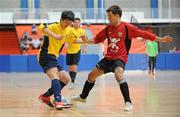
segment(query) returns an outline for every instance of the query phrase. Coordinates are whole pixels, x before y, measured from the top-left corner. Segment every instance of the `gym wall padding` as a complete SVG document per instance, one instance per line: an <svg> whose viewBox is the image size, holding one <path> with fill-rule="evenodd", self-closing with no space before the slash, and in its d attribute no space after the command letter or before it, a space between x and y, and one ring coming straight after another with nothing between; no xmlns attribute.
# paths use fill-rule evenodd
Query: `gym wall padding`
<svg viewBox="0 0 180 117"><path fill-rule="evenodd" d="M1 55L0 58L0 72L43 72L42 68L40 66L37 60L37 56L33 55ZM94 68L96 64L99 60L99 56L95 54L92 54L88 55L81 55L81 59L78 68L79 71L86 71L91 69ZM65 70L67 70L66 61L66 56L64 55L60 55L58 59L59 62Z"/></svg>
<svg viewBox="0 0 180 117"><path fill-rule="evenodd" d="M8 55L3 55L5 56L0 56L0 72L10 72L10 56Z"/></svg>
<svg viewBox="0 0 180 117"><path fill-rule="evenodd" d="M37 56L33 55L1 55L0 58L0 72L43 72L43 71L39 64L37 60ZM160 53L157 58L156 69L161 70L180 70L180 54L172 53ZM126 70L147 70L148 68L148 64L147 57L144 55L146 54L130 54L128 58L128 61L126 65ZM99 56L95 54L90 54L86 55L82 54L81 57L80 62L78 66L78 71L88 71L94 68L96 64L99 60ZM65 55L60 55L58 60L64 69L67 70L66 61Z"/></svg>

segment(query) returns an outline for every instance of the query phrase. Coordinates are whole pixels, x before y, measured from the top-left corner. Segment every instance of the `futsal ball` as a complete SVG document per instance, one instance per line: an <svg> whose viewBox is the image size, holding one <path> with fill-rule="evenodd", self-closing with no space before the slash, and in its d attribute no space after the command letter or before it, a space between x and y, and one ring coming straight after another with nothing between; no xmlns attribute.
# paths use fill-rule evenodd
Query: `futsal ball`
<svg viewBox="0 0 180 117"><path fill-rule="evenodd" d="M61 100L64 104L68 104L68 103L67 99L63 96L62 95Z"/></svg>

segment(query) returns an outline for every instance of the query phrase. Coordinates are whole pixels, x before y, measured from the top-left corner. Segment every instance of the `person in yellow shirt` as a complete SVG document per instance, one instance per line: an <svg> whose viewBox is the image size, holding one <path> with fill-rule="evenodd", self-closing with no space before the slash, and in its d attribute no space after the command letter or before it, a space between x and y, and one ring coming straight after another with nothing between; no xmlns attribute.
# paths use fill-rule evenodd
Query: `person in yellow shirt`
<svg viewBox="0 0 180 117"><path fill-rule="evenodd" d="M81 22L80 19L81 18L75 18L74 22L73 23L73 28L71 33L72 35L72 37L74 36L75 38L69 38L68 39L68 46L66 58L66 64L68 65L68 69L71 80L71 83L69 88L71 89L75 87L75 80L77 72L77 66L80 60L81 48L81 44L74 44L74 41L78 39L82 36L86 35L85 32L85 30L80 27Z"/></svg>
<svg viewBox="0 0 180 117"><path fill-rule="evenodd" d="M71 29L69 27L72 23L74 20L75 15L74 14L72 11L63 11L61 15L61 17L60 22L51 24L49 25L45 24L41 24L39 27L39 29L45 36L38 54L38 61L40 65L51 81L51 87L44 93L39 96L39 100L47 105L55 107L57 109L61 109L69 106L67 105L66 105L62 102L61 97L61 91L64 86L69 82L69 78L65 71L63 69L61 65L60 66L57 60L59 55L59 53L62 49L64 44L67 40L67 37ZM53 94L55 100L53 104L51 103L50 98Z"/></svg>

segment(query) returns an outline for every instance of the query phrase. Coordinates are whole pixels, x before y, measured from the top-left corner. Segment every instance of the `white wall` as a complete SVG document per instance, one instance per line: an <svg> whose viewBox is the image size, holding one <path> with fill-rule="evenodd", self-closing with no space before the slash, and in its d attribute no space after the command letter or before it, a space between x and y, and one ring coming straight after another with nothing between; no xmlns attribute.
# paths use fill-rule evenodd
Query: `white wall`
<svg viewBox="0 0 180 117"><path fill-rule="evenodd" d="M4 9L15 8L20 8L20 0L0 0L0 9Z"/></svg>

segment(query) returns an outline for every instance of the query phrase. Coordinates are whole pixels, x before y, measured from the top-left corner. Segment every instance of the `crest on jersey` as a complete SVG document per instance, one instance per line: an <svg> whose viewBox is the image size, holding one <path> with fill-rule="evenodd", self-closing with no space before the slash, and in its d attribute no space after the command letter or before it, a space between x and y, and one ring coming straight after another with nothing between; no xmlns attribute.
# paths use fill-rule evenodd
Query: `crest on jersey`
<svg viewBox="0 0 180 117"><path fill-rule="evenodd" d="M118 32L118 37L122 37L123 33L122 32Z"/></svg>

